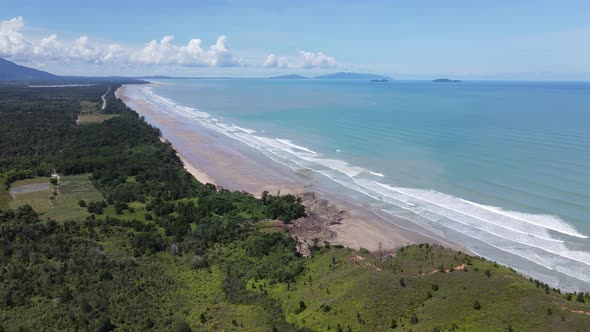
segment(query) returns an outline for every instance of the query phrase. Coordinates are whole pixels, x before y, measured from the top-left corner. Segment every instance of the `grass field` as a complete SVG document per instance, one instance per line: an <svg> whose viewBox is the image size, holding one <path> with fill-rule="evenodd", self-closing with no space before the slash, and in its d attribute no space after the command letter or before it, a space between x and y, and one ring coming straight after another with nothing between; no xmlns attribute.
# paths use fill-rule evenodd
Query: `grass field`
<svg viewBox="0 0 590 332"><path fill-rule="evenodd" d="M81 114L84 114L93 113L99 110L99 103L88 101L80 101L81 110Z"/></svg>
<svg viewBox="0 0 590 332"><path fill-rule="evenodd" d="M78 123L79 125L95 123L100 123L113 117L117 115L111 114L106 114L100 113L100 105L103 103L99 103L87 101L80 101L81 111L78 117Z"/></svg>
<svg viewBox="0 0 590 332"><path fill-rule="evenodd" d="M42 214L43 218L52 218L59 221L63 221L73 219L85 218L88 214L86 209L78 206L79 200L92 201L98 201L103 200L101 193L96 190L88 179L88 174L71 176L63 176L59 187L58 194L54 196L50 188L48 178L37 178L18 181L12 184L10 193L14 194L14 198L10 197L9 206L12 208L16 208L25 204L31 205L38 213ZM46 182L47 186L43 186Z"/></svg>
<svg viewBox="0 0 590 332"><path fill-rule="evenodd" d="M91 113L87 114L80 114L78 118L78 123L79 125L95 123L101 123L104 121L116 116L117 115L109 114L94 113Z"/></svg>

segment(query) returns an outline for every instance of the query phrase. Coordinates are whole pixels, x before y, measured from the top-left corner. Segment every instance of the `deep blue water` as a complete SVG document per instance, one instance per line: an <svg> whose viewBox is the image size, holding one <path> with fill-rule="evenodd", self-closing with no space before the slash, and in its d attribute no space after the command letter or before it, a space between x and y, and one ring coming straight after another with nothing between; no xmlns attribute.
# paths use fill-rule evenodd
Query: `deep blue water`
<svg viewBox="0 0 590 332"><path fill-rule="evenodd" d="M246 144L298 172L311 170L317 180L343 195L362 202L384 215L398 216L447 238L460 242L475 252L560 287L590 289L590 136L590 83L562 82L484 82L438 83L411 81L396 81L388 83L371 83L362 81L236 79L232 80L167 80L147 90L146 96L198 124L223 133Z"/></svg>

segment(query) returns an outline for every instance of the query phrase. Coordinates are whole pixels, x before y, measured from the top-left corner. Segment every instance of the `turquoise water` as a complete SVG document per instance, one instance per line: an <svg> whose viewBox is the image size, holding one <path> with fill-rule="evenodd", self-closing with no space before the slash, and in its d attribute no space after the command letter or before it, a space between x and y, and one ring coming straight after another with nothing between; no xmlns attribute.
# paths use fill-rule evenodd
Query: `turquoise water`
<svg viewBox="0 0 590 332"><path fill-rule="evenodd" d="M520 271L565 289L590 289L590 132L590 83L465 82L458 84L405 81L374 83L362 81L236 79L232 80L167 80L144 91L148 99L193 122L197 131L204 126L222 133L265 154L271 160L287 166L297 172L312 172L314 179L350 199L362 202L382 215L400 217L441 236L461 243L478 254L511 266Z"/></svg>

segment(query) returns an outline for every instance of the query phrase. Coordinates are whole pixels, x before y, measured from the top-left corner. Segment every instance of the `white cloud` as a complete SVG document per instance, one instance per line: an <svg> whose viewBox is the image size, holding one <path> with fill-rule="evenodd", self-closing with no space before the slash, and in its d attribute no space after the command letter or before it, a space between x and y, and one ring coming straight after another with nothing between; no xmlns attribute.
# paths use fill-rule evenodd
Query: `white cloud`
<svg viewBox="0 0 590 332"><path fill-rule="evenodd" d="M173 36L164 36L159 42L155 40L150 41L144 48L134 53L131 57L131 61L145 64L164 65L172 65L193 66L198 67L202 66L219 67L241 66L241 61L234 58L233 54L227 45L227 37L223 35L219 37L214 45L210 46L208 50L202 47L202 41L199 39L193 39L189 41L187 45L176 45L172 43L174 38Z"/></svg>
<svg viewBox="0 0 590 332"><path fill-rule="evenodd" d="M214 44L205 48L201 39L192 39L186 44L175 44L173 35L167 35L158 40L152 40L140 48L125 47L118 44L110 44L91 42L88 36L83 35L74 40L60 40L55 33L39 39L29 39L23 32L25 28L25 20L20 16L4 21L0 21L0 56L22 61L33 61L41 65L48 63L93 63L97 64L108 63L152 65L172 65L190 67L222 67L245 66L240 59L236 58L228 45L228 38L224 35L219 36ZM332 68L337 66L336 59L321 52L311 52L299 50L296 55L290 56L268 55L262 65L268 68Z"/></svg>
<svg viewBox="0 0 590 332"><path fill-rule="evenodd" d="M34 55L39 56L50 58L56 58L60 56L62 44L58 41L56 33L49 36L41 39L41 41L35 46L34 46L32 51Z"/></svg>
<svg viewBox="0 0 590 332"><path fill-rule="evenodd" d="M336 61L334 57L325 55L323 52L316 53L299 50L299 54L302 59L302 68L331 68L336 67Z"/></svg>
<svg viewBox="0 0 590 332"><path fill-rule="evenodd" d="M337 67L336 59L332 56L328 56L322 52L315 53L313 52L309 52L298 50L298 56L292 57L278 56L274 54L269 54L266 58L263 64L264 67L287 68L332 68Z"/></svg>
<svg viewBox="0 0 590 332"><path fill-rule="evenodd" d="M6 56L16 56L26 51L28 46L24 39L23 35L19 32L24 26L24 22L23 18L19 16L20 17L13 18L7 21L0 21L0 54Z"/></svg>
<svg viewBox="0 0 590 332"><path fill-rule="evenodd" d="M163 64L187 66L229 67L241 65L241 61L235 58L228 46L227 37L223 35L218 38L215 44L206 49L201 46L201 39L191 39L187 45L173 45L174 36L165 36L159 41L153 40L140 50L124 49L120 44L101 44L91 43L88 36L84 35L75 40L67 42L61 42L56 34L52 34L39 40L28 40L21 32L25 26L23 17L17 17L6 21L0 21L0 56L6 57L16 60L39 61L58 61L90 63L123 62L134 62L142 64Z"/></svg>
<svg viewBox="0 0 590 332"><path fill-rule="evenodd" d="M274 54L269 54L265 60L263 66L266 67L272 67L285 68L289 67L289 65L287 57L279 57Z"/></svg>
<svg viewBox="0 0 590 332"><path fill-rule="evenodd" d="M26 26L23 18L19 16L6 21L0 21L0 56L8 57L19 60L36 61L74 61L96 63L106 62L116 58L117 53L120 53L121 49L119 45L115 44L107 45L93 45L89 42L89 38L85 34L72 42L60 42L56 34L52 34L37 41L26 39L21 31Z"/></svg>
<svg viewBox="0 0 590 332"><path fill-rule="evenodd" d="M78 38L78 39L74 41L73 45L67 49L67 56L72 59L79 59L83 61L89 62L96 61L99 57L100 50L89 45L87 36L83 35Z"/></svg>
<svg viewBox="0 0 590 332"><path fill-rule="evenodd" d="M103 63L107 62L111 62L115 61L119 59L123 56L123 51L122 47L118 44L112 44L110 45L109 45L105 53L100 57L100 61L99 62Z"/></svg>

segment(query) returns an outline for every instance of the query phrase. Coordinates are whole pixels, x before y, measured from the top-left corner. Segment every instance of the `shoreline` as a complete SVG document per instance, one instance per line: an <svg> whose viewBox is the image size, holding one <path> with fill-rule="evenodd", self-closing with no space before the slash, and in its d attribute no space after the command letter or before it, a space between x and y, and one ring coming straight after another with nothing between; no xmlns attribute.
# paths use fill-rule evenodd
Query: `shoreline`
<svg viewBox="0 0 590 332"><path fill-rule="evenodd" d="M224 137L205 128L188 127L186 124L135 94L133 85L124 85L114 92L126 105L145 118L147 122L161 130L161 140L170 142L173 146L187 171L202 183L211 183L221 188L250 192L257 198L264 189L270 193L293 194L308 198L311 191L314 199L304 199L303 203L310 212L310 217L295 222L291 229L293 236L303 243L310 244L315 237L321 245L325 241L356 249L363 248L373 252L391 253L403 246L410 244L428 243L440 245L469 253L470 251L460 244L442 239L435 235L420 232L391 223L364 207L337 197L317 187L315 183L303 177L289 176L272 161L264 162L251 157L249 151Z"/></svg>
<svg viewBox="0 0 590 332"><path fill-rule="evenodd" d="M177 156L179 157L183 165L184 169L200 182L204 184L210 183L211 184L217 185L216 181L212 178L204 171L200 169L188 160L178 151L176 151ZM160 141L164 143L168 142L164 137L160 136Z"/></svg>

